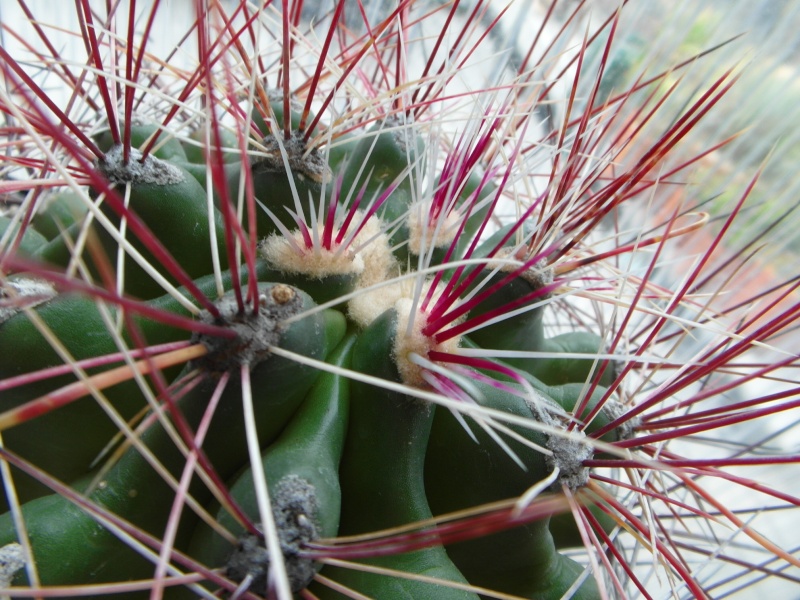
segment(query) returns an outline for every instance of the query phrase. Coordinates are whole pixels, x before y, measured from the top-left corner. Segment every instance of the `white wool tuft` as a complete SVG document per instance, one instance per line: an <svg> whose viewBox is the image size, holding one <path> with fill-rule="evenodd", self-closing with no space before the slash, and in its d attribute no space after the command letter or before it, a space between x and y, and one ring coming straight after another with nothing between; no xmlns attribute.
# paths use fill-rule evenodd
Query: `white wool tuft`
<svg viewBox="0 0 800 600"><path fill-rule="evenodd" d="M407 224L409 232L408 242L410 251L414 254L419 255L433 247L437 248L449 246L454 239L462 220L456 211L451 211L446 215L436 220L431 220L429 214L429 207L424 203L417 203L409 209Z"/></svg>
<svg viewBox="0 0 800 600"><path fill-rule="evenodd" d="M281 234L272 234L261 243L260 252L263 258L276 268L285 272L303 274L313 279L321 279L329 275L358 274L364 272L364 261L362 257L346 251L336 254L336 247L331 250L317 248L298 253L296 247L305 249L300 232L293 232L294 245Z"/></svg>

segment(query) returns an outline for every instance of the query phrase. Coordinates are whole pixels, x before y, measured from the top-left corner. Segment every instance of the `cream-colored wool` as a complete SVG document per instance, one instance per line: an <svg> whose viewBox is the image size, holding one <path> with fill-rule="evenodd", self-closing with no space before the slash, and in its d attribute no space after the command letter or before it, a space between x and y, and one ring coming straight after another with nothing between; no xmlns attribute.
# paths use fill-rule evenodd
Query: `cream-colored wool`
<svg viewBox="0 0 800 600"><path fill-rule="evenodd" d="M261 255L269 263L280 271L291 273L299 273L315 279L321 279L327 276L353 273L358 274L364 272L364 261L360 255L346 251L336 254L336 248L329 250L323 248L305 249L301 234L296 231L292 236L295 244L289 243L282 234L273 234L263 241L260 248ZM302 253L297 252L296 247L304 249Z"/></svg>
<svg viewBox="0 0 800 600"><path fill-rule="evenodd" d="M399 299L394 306L398 314L397 331L394 348L394 360L403 383L411 386L425 388L429 386L422 376L424 369L410 360L409 356L413 353L427 359L430 351L438 351L448 353L454 353L459 346L460 336L453 337L441 343L434 343L433 338L423 334L422 329L427 325L427 315L419 311L419 306L415 309L412 298L406 297ZM413 312L414 319L410 327L408 326ZM430 285L426 283L423 297Z"/></svg>
<svg viewBox="0 0 800 600"><path fill-rule="evenodd" d="M365 224L359 233L344 250L335 245L331 250L320 248L307 249L300 231L293 232L291 241L287 240L283 234L275 233L261 243L260 250L262 257L279 270L290 273L298 273L318 280L331 275L359 274L358 287L363 288L385 280L395 262L390 250L388 237L382 232L382 222L374 215ZM317 238L321 240L323 233L323 224L317 226ZM359 222L363 217L363 213L357 210L353 222Z"/></svg>
<svg viewBox="0 0 800 600"><path fill-rule="evenodd" d="M430 209L427 203L417 203L409 208L407 223L409 233L408 242L410 251L414 254L419 255L433 247L437 248L448 247L454 239L462 219L457 211L451 211L436 220L430 220Z"/></svg>

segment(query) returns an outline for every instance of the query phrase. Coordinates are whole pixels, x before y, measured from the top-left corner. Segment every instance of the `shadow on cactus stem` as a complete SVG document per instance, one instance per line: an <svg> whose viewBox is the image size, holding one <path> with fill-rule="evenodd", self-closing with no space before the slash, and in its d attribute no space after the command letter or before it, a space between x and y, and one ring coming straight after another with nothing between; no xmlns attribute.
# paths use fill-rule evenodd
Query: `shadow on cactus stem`
<svg viewBox="0 0 800 600"><path fill-rule="evenodd" d="M798 491L786 472L800 460L792 441L797 419L797 352L788 344L799 315L796 275L758 288L741 285L782 216L745 241L739 234L766 166L753 170L723 211L696 190L710 159L746 133L726 130L696 146L696 136L746 72L733 60L739 38L717 40L659 67L660 46L632 52L628 28L641 3L590 11L583 3L395 2L196 2L105 5L84 0L54 12L34 1L3 9L0 183L0 470L0 595L140 598L601 598L714 597L790 589L800 583L796 543L781 523L797 521ZM709 60L714 69L701 88L684 89Z"/></svg>

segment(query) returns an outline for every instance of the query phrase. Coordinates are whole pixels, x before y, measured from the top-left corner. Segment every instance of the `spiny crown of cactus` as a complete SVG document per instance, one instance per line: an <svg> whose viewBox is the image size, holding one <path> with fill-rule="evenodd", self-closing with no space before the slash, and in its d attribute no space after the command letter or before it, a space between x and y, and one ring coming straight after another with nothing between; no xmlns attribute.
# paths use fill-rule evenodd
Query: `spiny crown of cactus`
<svg viewBox="0 0 800 600"><path fill-rule="evenodd" d="M725 315L703 304L713 252L708 250L674 289L652 277L663 249L703 228L707 214L675 211L657 233L625 235L609 223L696 160L671 163L670 153L731 85L725 73L644 150L636 146L673 88L660 86L666 72L601 97L604 71L621 13L611 13L568 53L560 49L574 32L565 25L545 42L553 11L545 12L531 47L496 62L496 79L475 90L468 72L494 52L502 21L482 3L433 5L405 0L374 19L361 4L338 0L318 20L305 21L302 1L260 6L196 2L196 20L189 31L198 59L190 70L148 51L152 24L163 9L156 3L139 14L75 3L89 60L77 68L51 48L36 55L71 91L65 103L53 101L23 60L0 48L5 85L0 98L6 119L3 182L14 207L1 225L0 418L4 513L0 517L4 585L109 596L333 598L595 598L648 592L646 578L635 570L630 539L653 554L662 570L697 598L709 594L685 559L674 529L688 516L737 527L789 566L798 560L750 528L697 481L702 476L745 485L721 468L736 462L691 462L663 443L735 423L743 407L704 409L715 393L680 394L781 332L746 321L733 325L676 376L665 373L681 337L671 326L706 332ZM619 259L654 251L642 274L624 270ZM563 81L572 92L560 113L549 104ZM48 40L35 15L27 11L34 32ZM785 329L797 315L789 310L776 319ZM596 70L585 67L591 55L601 57ZM689 419L684 407L710 412ZM795 501L764 486L762 493Z"/></svg>

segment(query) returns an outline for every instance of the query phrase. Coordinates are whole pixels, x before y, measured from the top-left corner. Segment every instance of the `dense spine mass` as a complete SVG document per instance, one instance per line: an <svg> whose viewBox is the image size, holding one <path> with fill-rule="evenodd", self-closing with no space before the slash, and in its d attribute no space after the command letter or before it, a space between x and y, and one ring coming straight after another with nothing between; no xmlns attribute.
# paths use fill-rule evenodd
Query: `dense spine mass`
<svg viewBox="0 0 800 600"><path fill-rule="evenodd" d="M599 88L621 13L613 13L568 55L568 26L557 30L552 44L499 63L486 90L463 89L474 51L496 55L502 25L483 4L399 2L378 19L362 6L339 0L303 36L303 2L261 7L197 2L192 38L199 60L187 71L149 51L150 36L133 33L161 8L101 15L86 2L75 3L89 65L82 76L51 47L38 58L68 84L72 98L61 107L27 72L24 60L0 48L0 65L9 91L0 93L0 108L7 117L1 176L16 209L0 216L0 448L3 483L0 546L8 557L0 585L122 597L459 599L572 597L588 600L650 592L619 540L632 539L696 598L707 595L664 521L699 518L741 529L789 566L798 562L713 500L694 478L715 476L738 483L710 462L690 463L659 443L685 428L726 425L746 408L686 416L696 401L676 401L678 392L710 377L706 365L731 362L775 333L765 329L761 340L744 323L712 350L682 366L684 380L662 373L680 362L660 346L679 334L665 324L707 333L723 321L721 312L691 317L707 285L700 266L674 291L649 280L665 244L701 228L670 216L664 231L629 243L612 226L624 203L656 191L659 178L680 173L667 156L724 91L725 77L688 104L664 135L640 149L625 132L645 127L672 91L657 87L668 75L638 80L616 98L600 100ZM645 273L623 273L619 257L655 246L655 257ZM549 106L555 90L549 79L568 81L573 91L562 115ZM638 93L644 108L627 121L623 107ZM674 488L689 489L699 505L669 495ZM268 31L280 55L259 44ZM541 33L550 32L550 10L540 17ZM603 55L594 72L583 64Z"/></svg>

